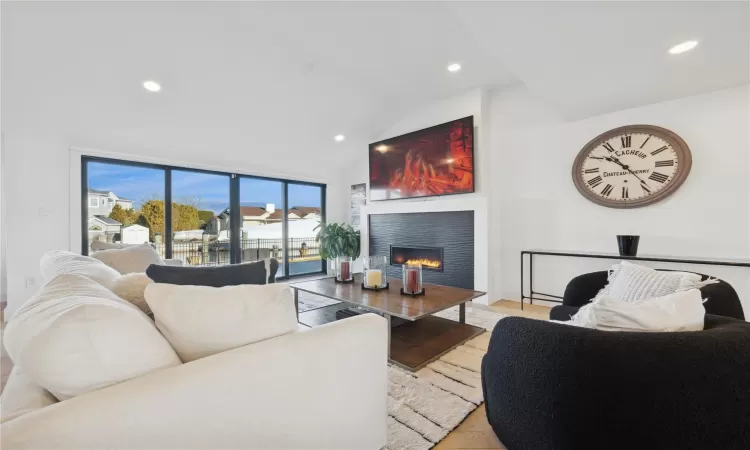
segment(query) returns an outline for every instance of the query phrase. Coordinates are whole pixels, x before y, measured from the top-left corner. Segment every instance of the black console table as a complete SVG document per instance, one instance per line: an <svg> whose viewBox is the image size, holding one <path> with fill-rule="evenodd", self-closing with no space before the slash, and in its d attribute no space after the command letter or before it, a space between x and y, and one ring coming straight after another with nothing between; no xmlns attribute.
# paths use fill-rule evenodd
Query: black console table
<svg viewBox="0 0 750 450"><path fill-rule="evenodd" d="M562 298L563 297L534 291L533 284L533 265L534 255L540 255L564 257L587 258L600 259L666 262L687 264L721 266L746 267L750 267L750 260L717 260L701 258L690 258L692 259L654 256L621 256L617 254L594 253L584 252L572 252L537 250L523 250L521 253L521 306L523 310L524 299L529 299L532 305L534 299L558 303L562 303ZM525 263L525 255L528 255L529 267L529 296L525 295L524 269ZM534 297L535 294L543 297Z"/></svg>

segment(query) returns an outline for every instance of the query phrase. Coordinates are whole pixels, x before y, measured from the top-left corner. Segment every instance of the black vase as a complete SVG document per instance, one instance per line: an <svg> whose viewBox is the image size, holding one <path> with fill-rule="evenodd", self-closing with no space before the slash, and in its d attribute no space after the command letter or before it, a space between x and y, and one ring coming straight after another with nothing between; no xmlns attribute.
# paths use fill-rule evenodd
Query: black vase
<svg viewBox="0 0 750 450"><path fill-rule="evenodd" d="M620 256L628 256L635 257L637 254L638 247L640 236L632 235L618 235L617 237L619 252Z"/></svg>

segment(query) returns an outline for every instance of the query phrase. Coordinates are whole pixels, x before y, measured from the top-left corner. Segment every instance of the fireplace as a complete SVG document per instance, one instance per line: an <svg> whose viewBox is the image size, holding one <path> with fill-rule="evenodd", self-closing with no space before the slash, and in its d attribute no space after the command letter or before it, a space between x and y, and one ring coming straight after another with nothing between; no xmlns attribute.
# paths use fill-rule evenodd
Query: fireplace
<svg viewBox="0 0 750 450"><path fill-rule="evenodd" d="M400 266L404 264L420 264L424 270L443 271L443 247L423 247L401 246L390 245L390 263L394 266Z"/></svg>
<svg viewBox="0 0 750 450"><path fill-rule="evenodd" d="M423 281L427 283L470 289L474 289L474 266L475 262L474 251L474 211L443 211L439 212L371 214L367 217L369 237L369 255L380 256L391 256L391 262L386 269L388 277L392 279L402 279L402 265L393 256L394 247L439 250L437 256L442 263L442 268L433 270L425 268L423 272Z"/></svg>

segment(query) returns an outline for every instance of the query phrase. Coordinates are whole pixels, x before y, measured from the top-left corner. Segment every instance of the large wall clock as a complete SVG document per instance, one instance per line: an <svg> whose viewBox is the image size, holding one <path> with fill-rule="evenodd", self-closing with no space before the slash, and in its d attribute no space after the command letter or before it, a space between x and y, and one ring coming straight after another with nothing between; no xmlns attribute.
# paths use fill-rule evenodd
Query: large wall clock
<svg viewBox="0 0 750 450"><path fill-rule="evenodd" d="M632 208L646 206L664 199L675 191L686 179L691 169L692 157L688 146L678 135L664 128L648 125L631 125L612 129L592 139L579 153L573 165L572 175L575 186L582 195L591 201L603 206L615 208Z"/></svg>

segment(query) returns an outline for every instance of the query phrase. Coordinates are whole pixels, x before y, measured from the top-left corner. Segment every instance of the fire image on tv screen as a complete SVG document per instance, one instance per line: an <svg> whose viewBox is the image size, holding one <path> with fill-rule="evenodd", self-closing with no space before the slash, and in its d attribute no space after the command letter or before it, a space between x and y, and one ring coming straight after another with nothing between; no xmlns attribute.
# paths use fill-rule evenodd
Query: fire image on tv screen
<svg viewBox="0 0 750 450"><path fill-rule="evenodd" d="M474 192L473 135L473 116L464 118L411 133L370 144L369 149L370 187L370 199L374 201L407 198L445 195Z"/></svg>

